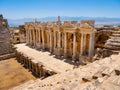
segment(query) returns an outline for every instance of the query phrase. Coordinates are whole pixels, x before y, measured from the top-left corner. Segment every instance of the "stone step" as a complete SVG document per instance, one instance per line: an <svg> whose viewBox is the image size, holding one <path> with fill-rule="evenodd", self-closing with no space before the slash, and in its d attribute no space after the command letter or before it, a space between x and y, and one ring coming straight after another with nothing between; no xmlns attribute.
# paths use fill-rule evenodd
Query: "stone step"
<svg viewBox="0 0 120 90"><path fill-rule="evenodd" d="M120 39L108 39L107 42L116 42L120 43Z"/></svg>
<svg viewBox="0 0 120 90"><path fill-rule="evenodd" d="M120 31L110 31L113 33L120 33Z"/></svg>
<svg viewBox="0 0 120 90"><path fill-rule="evenodd" d="M120 43L112 42L108 42L104 45L108 46L107 45L113 46L117 46L120 47Z"/></svg>
<svg viewBox="0 0 120 90"><path fill-rule="evenodd" d="M112 34L112 36L120 37L120 34Z"/></svg>
<svg viewBox="0 0 120 90"><path fill-rule="evenodd" d="M120 39L120 37L118 37L110 36L111 39Z"/></svg>
<svg viewBox="0 0 120 90"><path fill-rule="evenodd" d="M120 50L120 47L109 45L108 44L105 48L113 50Z"/></svg>

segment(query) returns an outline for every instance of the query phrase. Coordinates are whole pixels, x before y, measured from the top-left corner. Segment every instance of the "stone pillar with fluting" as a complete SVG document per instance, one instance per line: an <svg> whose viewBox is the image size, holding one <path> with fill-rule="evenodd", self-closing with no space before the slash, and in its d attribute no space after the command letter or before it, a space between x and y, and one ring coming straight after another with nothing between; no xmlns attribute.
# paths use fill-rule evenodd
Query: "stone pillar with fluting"
<svg viewBox="0 0 120 90"><path fill-rule="evenodd" d="M28 34L28 30L26 30L26 43L29 44L28 40L29 36Z"/></svg>
<svg viewBox="0 0 120 90"><path fill-rule="evenodd" d="M58 35L58 48L61 48L61 32L59 30Z"/></svg>
<svg viewBox="0 0 120 90"><path fill-rule="evenodd" d="M49 36L49 32L45 33L47 34L47 48L51 48L49 46L49 40L50 42L49 38L50 40Z"/></svg>
<svg viewBox="0 0 120 90"><path fill-rule="evenodd" d="M34 44L34 48L35 46L35 42L36 44L35 39L35 30L33 30L33 38L34 38L33 40Z"/></svg>
<svg viewBox="0 0 120 90"><path fill-rule="evenodd" d="M30 34L30 45L32 45L32 30L31 29L29 30Z"/></svg>
<svg viewBox="0 0 120 90"><path fill-rule="evenodd" d="M33 30L31 30L32 40L32 45L34 45L34 37Z"/></svg>
<svg viewBox="0 0 120 90"><path fill-rule="evenodd" d="M26 42L28 45L28 30L26 30Z"/></svg>
<svg viewBox="0 0 120 90"><path fill-rule="evenodd" d="M73 36L73 54L72 59L75 60L76 54L76 33L74 33Z"/></svg>
<svg viewBox="0 0 120 90"><path fill-rule="evenodd" d="M28 29L27 31L28 35L27 33L28 37L28 44L30 44L30 30Z"/></svg>
<svg viewBox="0 0 120 90"><path fill-rule="evenodd" d="M38 36L37 38L38 34L37 36L38 33L37 32L38 30L36 28L35 32L36 30L35 35L35 47L37 47L37 42Z"/></svg>
<svg viewBox="0 0 120 90"><path fill-rule="evenodd" d="M85 52L86 49L86 34L84 34L84 38L83 41L85 41L83 43L84 46L83 46L83 52ZM84 53L85 54L85 53Z"/></svg>
<svg viewBox="0 0 120 90"><path fill-rule="evenodd" d="M54 31L54 48L56 48L56 31Z"/></svg>
<svg viewBox="0 0 120 90"><path fill-rule="evenodd" d="M45 45L44 36L44 30L42 28L42 45L43 49L45 49Z"/></svg>
<svg viewBox="0 0 120 90"><path fill-rule="evenodd" d="M50 47L50 52L52 52L52 33L49 29L50 39L50 45L49 43Z"/></svg>
<svg viewBox="0 0 120 90"><path fill-rule="evenodd" d="M80 51L81 49L80 54L82 57L83 53L83 33L81 33L81 44L80 47L81 45L80 49L81 47Z"/></svg>
<svg viewBox="0 0 120 90"><path fill-rule="evenodd" d="M39 37L38 41L39 39L39 49L41 45L41 37L40 28L38 33Z"/></svg>
<svg viewBox="0 0 120 90"><path fill-rule="evenodd" d="M90 41L89 46L89 56L92 57L94 56L94 40L95 36L94 31L91 35L90 33L90 38L89 43Z"/></svg>
<svg viewBox="0 0 120 90"><path fill-rule="evenodd" d="M67 55L67 33L65 31L64 36L64 56L66 59Z"/></svg>

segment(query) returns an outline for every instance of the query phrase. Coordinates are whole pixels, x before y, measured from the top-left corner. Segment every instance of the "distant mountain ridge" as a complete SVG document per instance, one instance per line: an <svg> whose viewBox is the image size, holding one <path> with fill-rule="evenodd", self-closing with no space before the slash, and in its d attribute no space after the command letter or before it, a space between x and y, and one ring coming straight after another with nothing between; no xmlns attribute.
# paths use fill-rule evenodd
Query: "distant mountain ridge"
<svg viewBox="0 0 120 90"><path fill-rule="evenodd" d="M83 16L79 17L73 17L63 16L62 18L61 16L61 21L73 20L76 21L80 22L82 20L95 20L96 24L109 24L107 25L111 24L115 24L116 26L116 24L120 25L120 18L113 18L99 17L81 17ZM14 19L8 19L8 22L10 26L17 26L25 23L26 22L31 22L35 21L35 18L24 18L22 19L18 19L12 20ZM50 21L57 21L57 17L46 17L44 18L37 18L37 21L45 22Z"/></svg>

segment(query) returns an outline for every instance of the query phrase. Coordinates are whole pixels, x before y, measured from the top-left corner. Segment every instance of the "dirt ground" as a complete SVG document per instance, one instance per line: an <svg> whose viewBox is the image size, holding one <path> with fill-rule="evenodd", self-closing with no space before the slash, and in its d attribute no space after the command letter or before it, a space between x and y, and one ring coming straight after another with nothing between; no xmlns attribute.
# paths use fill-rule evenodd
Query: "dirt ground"
<svg viewBox="0 0 120 90"><path fill-rule="evenodd" d="M26 82L30 80L34 80L37 78L33 76L31 72L29 72L29 70L24 68L20 63L19 64L15 58L10 58L12 59L8 59L6 60L0 61L0 90L8 90L8 89L21 84Z"/></svg>

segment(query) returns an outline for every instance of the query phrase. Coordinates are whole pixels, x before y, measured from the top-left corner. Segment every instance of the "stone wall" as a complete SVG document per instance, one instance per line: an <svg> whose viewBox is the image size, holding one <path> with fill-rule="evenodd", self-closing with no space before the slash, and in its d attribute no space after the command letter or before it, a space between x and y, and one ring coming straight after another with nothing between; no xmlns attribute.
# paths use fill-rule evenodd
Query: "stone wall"
<svg viewBox="0 0 120 90"><path fill-rule="evenodd" d="M15 53L9 53L11 54L0 55L0 60L4 60L15 57Z"/></svg>
<svg viewBox="0 0 120 90"><path fill-rule="evenodd" d="M13 52L12 44L9 31L9 27L6 19L5 20L1 14L0 16L0 55L6 54L10 54L9 53Z"/></svg>
<svg viewBox="0 0 120 90"><path fill-rule="evenodd" d="M37 62L33 59L29 57L28 57L24 54L20 52L16 51L15 54L18 61L19 62L22 64L31 71L32 71L32 73L36 76L41 78L42 79L46 78L47 77L53 75L58 73L47 68L46 69L46 65L45 67L40 61L39 63Z"/></svg>
<svg viewBox="0 0 120 90"><path fill-rule="evenodd" d="M20 35L20 43L25 43L26 41L26 35L25 26L24 25L20 25L19 27L20 33L19 31Z"/></svg>

